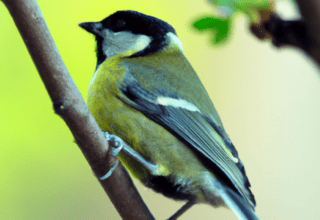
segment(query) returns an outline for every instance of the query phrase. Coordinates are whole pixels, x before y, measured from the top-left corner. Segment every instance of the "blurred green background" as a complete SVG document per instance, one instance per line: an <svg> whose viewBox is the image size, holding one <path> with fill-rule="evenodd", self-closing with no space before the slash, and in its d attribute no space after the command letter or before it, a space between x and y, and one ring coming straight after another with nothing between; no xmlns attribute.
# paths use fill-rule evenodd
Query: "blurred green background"
<svg viewBox="0 0 320 220"><path fill-rule="evenodd" d="M176 30L184 46L185 54L201 78L219 113L226 129L244 162L257 202L257 215L262 219L320 219L319 197L320 193L320 178L318 171L320 164L320 88L319 71L311 61L300 52L292 49L277 50L272 47L270 43L257 41L250 33L244 16L238 16L233 23L232 38L226 46L214 47L210 44L211 38L208 34L200 34L192 28L192 24L199 16L211 14L212 8L206 1L165 0L161 1L122 0L112 1L81 1L61 0L49 1L39 0L38 3L60 53L71 75L86 100L86 91L96 64L94 38L76 25L81 22L100 20L118 10L130 9L158 17L170 23ZM21 38L5 6L0 3L0 219L120 219L77 146L73 142L73 138L65 123L53 111L51 102ZM172 201L144 187L136 181L138 189L156 219L166 219L184 204ZM236 219L232 212L224 208L215 209L206 205L197 205L187 212L181 219Z"/></svg>

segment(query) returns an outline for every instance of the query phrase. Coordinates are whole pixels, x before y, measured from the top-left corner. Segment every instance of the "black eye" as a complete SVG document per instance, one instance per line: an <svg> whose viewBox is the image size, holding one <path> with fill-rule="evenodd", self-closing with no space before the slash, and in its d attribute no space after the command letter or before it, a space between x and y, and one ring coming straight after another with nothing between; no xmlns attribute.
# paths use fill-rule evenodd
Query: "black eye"
<svg viewBox="0 0 320 220"><path fill-rule="evenodd" d="M122 29L126 24L126 22L125 21L120 19L119 21L118 19L114 26L116 29Z"/></svg>

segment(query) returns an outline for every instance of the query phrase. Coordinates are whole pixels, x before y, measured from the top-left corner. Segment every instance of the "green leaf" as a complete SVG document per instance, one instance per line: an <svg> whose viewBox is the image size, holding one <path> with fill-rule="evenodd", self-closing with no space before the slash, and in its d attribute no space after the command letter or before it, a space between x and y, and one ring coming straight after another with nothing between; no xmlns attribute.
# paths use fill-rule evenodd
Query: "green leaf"
<svg viewBox="0 0 320 220"><path fill-rule="evenodd" d="M218 28L224 25L226 25L228 19L212 17L203 17L194 23L194 27L199 30L202 31L208 29L213 29Z"/></svg>
<svg viewBox="0 0 320 220"><path fill-rule="evenodd" d="M214 4L220 6L230 6L234 0L209 0Z"/></svg>
<svg viewBox="0 0 320 220"><path fill-rule="evenodd" d="M216 30L216 33L215 38L216 36L214 43L219 44L224 42L228 39L230 31L229 28L229 24L225 24L227 25L222 26Z"/></svg>
<svg viewBox="0 0 320 220"><path fill-rule="evenodd" d="M242 7L256 7L262 9L268 9L269 7L269 0L210 0L212 3L218 6Z"/></svg>
<svg viewBox="0 0 320 220"><path fill-rule="evenodd" d="M257 22L261 18L260 12L265 11L272 10L269 5L270 1L268 0L208 0L215 5L218 11L219 15L214 16L210 17L204 17L198 20L193 24L195 28L200 31L209 30L213 33L215 37L213 39L214 44L219 44L226 41L230 34L230 22L235 12L244 13L249 18L251 23Z"/></svg>
<svg viewBox="0 0 320 220"><path fill-rule="evenodd" d="M215 44L219 44L227 40L230 30L229 25L230 27L230 19L228 18L205 17L204 17L194 23L194 27L200 31L209 30L211 30L215 37L214 37L213 41Z"/></svg>

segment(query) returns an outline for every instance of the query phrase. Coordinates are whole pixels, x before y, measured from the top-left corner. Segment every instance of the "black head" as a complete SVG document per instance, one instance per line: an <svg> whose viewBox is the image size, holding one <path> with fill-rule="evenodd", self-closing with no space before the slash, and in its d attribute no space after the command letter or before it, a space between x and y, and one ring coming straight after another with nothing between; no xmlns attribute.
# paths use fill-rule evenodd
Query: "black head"
<svg viewBox="0 0 320 220"><path fill-rule="evenodd" d="M108 30L114 33L125 32L130 33L134 35L144 35L150 38L150 42L148 46L142 50L137 52L130 56L130 58L145 56L156 53L165 47L167 43L166 39L166 35L169 33L176 35L176 33L173 27L167 23L157 18L150 16L134 11L119 11L104 19L100 22L92 22L82 23L78 25L96 36L97 46L98 65L102 63L108 57L104 51L103 47L104 41L106 37L103 31Z"/></svg>
<svg viewBox="0 0 320 220"><path fill-rule="evenodd" d="M119 11L100 21L104 28L108 28L114 32L124 31L128 31L134 34L142 34L154 38L164 37L167 33L171 32L175 34L176 33L173 27L167 23L157 18L150 16L134 11Z"/></svg>

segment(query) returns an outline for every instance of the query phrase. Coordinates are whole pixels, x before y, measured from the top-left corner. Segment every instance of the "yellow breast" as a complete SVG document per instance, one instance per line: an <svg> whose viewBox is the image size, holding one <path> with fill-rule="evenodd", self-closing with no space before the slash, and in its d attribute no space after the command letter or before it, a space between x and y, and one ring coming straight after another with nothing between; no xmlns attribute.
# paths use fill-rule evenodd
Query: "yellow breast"
<svg viewBox="0 0 320 220"><path fill-rule="evenodd" d="M178 175L192 174L187 166L180 166L187 161L200 169L204 168L189 149L185 146L174 136L161 126L156 123L118 98L123 96L119 88L119 86L123 80L126 71L126 67L120 67L121 58L114 57L101 64L96 73L89 87L87 104L92 114L102 130L118 136L131 147L138 152L146 159L157 164L162 176L167 176L174 173ZM143 181L147 181L147 172L138 164L126 155L120 153L119 158L124 166L136 177Z"/></svg>

